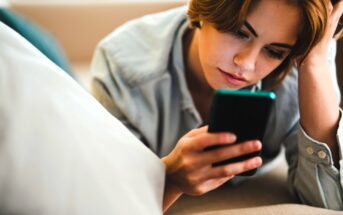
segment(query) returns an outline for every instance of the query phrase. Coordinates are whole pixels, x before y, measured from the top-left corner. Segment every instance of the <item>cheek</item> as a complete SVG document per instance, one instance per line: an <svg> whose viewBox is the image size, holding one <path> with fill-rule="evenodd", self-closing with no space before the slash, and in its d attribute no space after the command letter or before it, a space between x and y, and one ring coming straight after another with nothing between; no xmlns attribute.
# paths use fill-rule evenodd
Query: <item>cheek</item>
<svg viewBox="0 0 343 215"><path fill-rule="evenodd" d="M203 67L210 67L227 66L231 65L231 64L233 57L233 52L234 47L227 47L226 43L222 43L218 42L216 43L212 43L205 41L201 41L199 45L199 57Z"/></svg>
<svg viewBox="0 0 343 215"><path fill-rule="evenodd" d="M281 63L278 61L268 59L262 58L264 59L259 59L257 62L256 68L254 74L256 81L260 80L264 78L274 71Z"/></svg>
<svg viewBox="0 0 343 215"><path fill-rule="evenodd" d="M209 63L215 59L216 59L216 54L215 47L208 42L208 40L201 40L199 44L199 54L200 60L203 65L203 66L207 66Z"/></svg>

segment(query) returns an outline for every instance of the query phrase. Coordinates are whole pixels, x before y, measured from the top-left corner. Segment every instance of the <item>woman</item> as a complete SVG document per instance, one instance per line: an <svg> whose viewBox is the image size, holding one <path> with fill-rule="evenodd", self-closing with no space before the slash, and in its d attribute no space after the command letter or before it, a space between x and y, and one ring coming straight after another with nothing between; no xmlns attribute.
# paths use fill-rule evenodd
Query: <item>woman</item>
<svg viewBox="0 0 343 215"><path fill-rule="evenodd" d="M182 194L199 195L214 189L227 181L239 180L234 175L262 166L261 173L275 159L284 145L289 166L289 185L294 196L304 203L338 210L343 209L339 162L341 158L339 154L340 118L340 112L334 86L331 77L334 54L330 52L330 41L333 36L343 9L343 1L333 5L327 0L286 0L274 1L264 0L258 1L190 0L187 16L185 8L180 8L135 20L118 29L102 41L97 48L93 61L93 93L105 107L128 127L149 147L163 159L167 168L167 177L164 203L165 209ZM214 90L219 88L261 90L273 90L277 96L263 140L254 140L211 151L202 150L214 144L235 144L235 134L229 133L211 134L207 132L208 114ZM261 150L263 141L262 155L245 161L212 168L212 163Z"/></svg>

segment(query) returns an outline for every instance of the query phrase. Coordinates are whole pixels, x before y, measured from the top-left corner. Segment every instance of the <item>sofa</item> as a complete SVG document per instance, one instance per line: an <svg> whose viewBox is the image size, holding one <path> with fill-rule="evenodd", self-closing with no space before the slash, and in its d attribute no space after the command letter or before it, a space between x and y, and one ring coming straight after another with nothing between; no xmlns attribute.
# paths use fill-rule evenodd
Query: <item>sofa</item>
<svg viewBox="0 0 343 215"><path fill-rule="evenodd" d="M90 77L89 70L92 54L98 41L118 26L128 20L145 14L164 10L174 7L186 4L186 0L140 1L134 1L114 0L110 3L91 3L57 4L37 3L33 4L27 3L16 3L9 5L10 9L23 15L41 26L52 34L60 44L64 50L70 62L76 78L87 90L90 86ZM288 192L286 183L287 173L287 165L283 155L281 155L278 161L270 171L263 175L255 177L240 184L233 186L226 184L221 187L202 196L197 197L187 196L183 196L165 213L169 215L188 214L206 215L213 214L237 214L241 215L260 214L316 214L321 215L330 214L343 214L343 212L332 211L299 204L293 200ZM343 66L343 61L338 60L342 57L341 51L343 47L341 43L337 46L342 48L338 49L337 61L339 82L342 82Z"/></svg>

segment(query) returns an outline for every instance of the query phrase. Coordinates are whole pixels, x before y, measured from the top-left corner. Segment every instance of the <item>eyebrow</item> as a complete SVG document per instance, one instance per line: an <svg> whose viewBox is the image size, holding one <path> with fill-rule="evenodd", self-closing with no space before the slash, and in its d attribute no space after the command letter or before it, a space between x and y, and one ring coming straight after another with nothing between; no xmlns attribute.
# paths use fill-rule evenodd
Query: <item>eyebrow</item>
<svg viewBox="0 0 343 215"><path fill-rule="evenodd" d="M256 37L258 37L258 35L253 27L246 21L244 21L244 26ZM273 43L270 45L275 46L279 46L277 47L292 49L293 47L294 46L286 43Z"/></svg>
<svg viewBox="0 0 343 215"><path fill-rule="evenodd" d="M244 27L245 25L247 29L256 37L258 37L258 35L253 27L246 21L244 21Z"/></svg>

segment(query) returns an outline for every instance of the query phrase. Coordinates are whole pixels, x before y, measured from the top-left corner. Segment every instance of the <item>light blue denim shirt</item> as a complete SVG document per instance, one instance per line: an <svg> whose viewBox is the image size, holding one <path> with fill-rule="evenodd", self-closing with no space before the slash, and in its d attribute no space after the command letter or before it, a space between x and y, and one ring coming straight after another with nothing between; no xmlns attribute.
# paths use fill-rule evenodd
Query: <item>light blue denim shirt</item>
<svg viewBox="0 0 343 215"><path fill-rule="evenodd" d="M182 48L182 37L188 26L185 6L156 14L146 16L129 22L116 30L100 42L96 50L92 64L92 73L93 77L92 90L96 98L115 116L119 119L152 150L161 157L168 154L183 135L192 129L200 126L203 122L194 104L186 82ZM334 167L330 149L325 143L321 143L308 136L299 125L299 116L297 71L294 67L291 72L275 91L277 99L270 116L263 144L262 156L264 165L259 169L260 173L266 171L282 151L286 151L286 156L289 166L289 174L288 178L290 190L298 200L306 204L338 210L343 210L342 191L343 171ZM337 83L335 72L335 41L330 50L330 61L333 80ZM343 166L341 140L343 133L341 120L337 135L340 150L340 165ZM267 80L263 80L254 88L263 89L270 86ZM336 87L339 96L338 86Z"/></svg>

